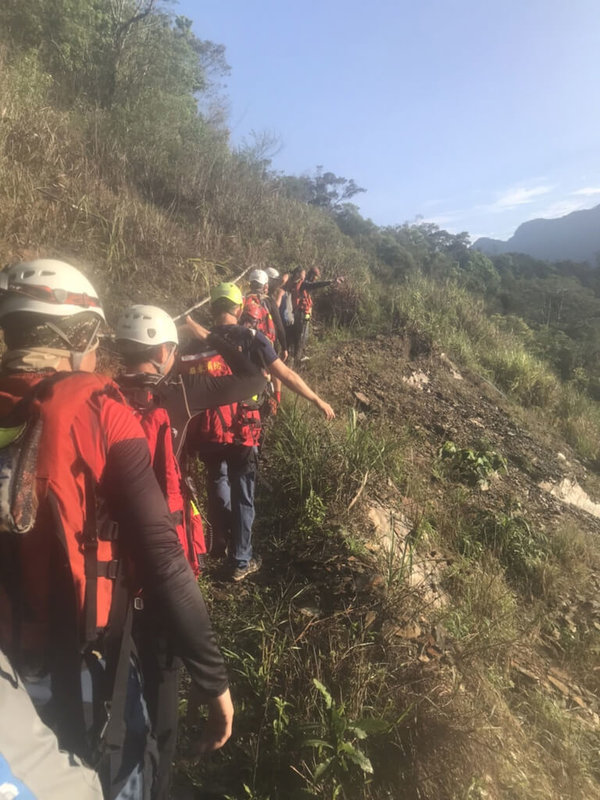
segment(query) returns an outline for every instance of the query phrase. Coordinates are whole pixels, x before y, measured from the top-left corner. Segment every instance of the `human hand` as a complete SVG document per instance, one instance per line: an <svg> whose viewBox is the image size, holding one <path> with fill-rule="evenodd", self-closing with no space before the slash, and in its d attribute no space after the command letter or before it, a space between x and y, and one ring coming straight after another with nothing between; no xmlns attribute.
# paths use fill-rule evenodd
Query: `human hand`
<svg viewBox="0 0 600 800"><path fill-rule="evenodd" d="M198 746L198 752L202 754L214 751L221 748L231 737L234 712L230 691L228 689L219 696L208 701L208 714Z"/></svg>
<svg viewBox="0 0 600 800"><path fill-rule="evenodd" d="M185 326L192 332L194 336L202 341L206 340L210 334L210 331L206 328L193 320L191 316L187 315L185 319Z"/></svg>
<svg viewBox="0 0 600 800"><path fill-rule="evenodd" d="M316 406L323 412L327 420L333 420L335 417L335 413L332 407L328 403L324 401L320 398L317 398Z"/></svg>
<svg viewBox="0 0 600 800"><path fill-rule="evenodd" d="M288 358L289 352L288 354L288 350L284 350L281 355L281 360L284 362L286 362Z"/></svg>
<svg viewBox="0 0 600 800"><path fill-rule="evenodd" d="M345 280L345 276L339 276L335 279L335 283L338 284L340 284L344 282Z"/></svg>

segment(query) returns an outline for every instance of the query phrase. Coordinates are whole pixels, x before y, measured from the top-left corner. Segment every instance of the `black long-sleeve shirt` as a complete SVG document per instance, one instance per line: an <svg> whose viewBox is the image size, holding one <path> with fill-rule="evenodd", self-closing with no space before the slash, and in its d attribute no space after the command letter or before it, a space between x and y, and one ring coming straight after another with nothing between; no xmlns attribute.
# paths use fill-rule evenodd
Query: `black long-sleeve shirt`
<svg viewBox="0 0 600 800"><path fill-rule="evenodd" d="M217 697L227 688L228 682L224 662L218 647L203 598L173 527L172 519L152 468L146 439L132 438L115 444L109 449L103 485L109 506L123 533L121 540L123 548L130 558L150 606L159 610L160 618L167 622L175 654L181 657L193 681L207 697Z"/></svg>
<svg viewBox="0 0 600 800"><path fill-rule="evenodd" d="M119 378L119 383L126 394L129 390L144 386L153 393L155 402L166 409L171 421L175 454L179 456L182 450L186 432L190 419L208 408L231 404L260 393L264 388L266 380L259 366L248 358L244 353L221 336L213 333L206 340L206 345L215 349L223 356L232 371L232 375L218 377L205 374L180 374L164 378L158 375L138 374L124 375Z"/></svg>
<svg viewBox="0 0 600 800"><path fill-rule="evenodd" d="M277 338L282 352L288 350L285 328L282 321L279 309L276 302L272 297L267 295L262 299L273 320Z"/></svg>

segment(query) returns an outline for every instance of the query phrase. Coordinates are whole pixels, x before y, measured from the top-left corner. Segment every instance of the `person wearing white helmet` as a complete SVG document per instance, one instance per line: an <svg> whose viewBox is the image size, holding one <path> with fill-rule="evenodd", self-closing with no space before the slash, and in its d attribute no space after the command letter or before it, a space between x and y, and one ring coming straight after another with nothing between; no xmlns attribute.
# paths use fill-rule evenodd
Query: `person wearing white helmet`
<svg viewBox="0 0 600 800"><path fill-rule="evenodd" d="M186 429L192 416L210 407L235 402L263 389L266 382L259 368L219 336L215 336L188 317L184 326L196 337L222 354L233 374L217 378L207 375L181 374L171 377L178 344L178 330L172 318L161 308L149 305L134 305L122 312L115 326L116 346L125 361L125 372L117 378L121 389L139 417L148 439L153 467L176 525L180 541L192 568L198 573L198 555L206 551L197 507L179 466ZM173 657L173 648L161 611L152 607L139 616L136 637L146 683L145 695L159 751L158 771L152 800L166 800L170 795L170 772L176 744L180 660Z"/></svg>
<svg viewBox="0 0 600 800"><path fill-rule="evenodd" d="M105 321L104 313L96 293L89 280L70 264L52 259L38 259L30 262L11 266L0 272L0 321L4 329L8 351L3 358L3 366L8 369L65 369L94 371L96 360L95 352L99 342L98 334ZM27 341L26 354L20 344Z"/></svg>
<svg viewBox="0 0 600 800"><path fill-rule="evenodd" d="M125 369L117 381L124 391L141 386L152 387L153 402L166 409L171 419L175 453L177 457L181 455L189 418L208 408L231 403L262 391L266 381L258 368L226 340L199 325L190 316L186 317L183 330L221 354L229 365L232 374L221 378L192 374L181 374L174 369L179 338L179 332L172 318L162 308L146 305L134 305L124 311L120 316L115 327L116 346L125 363Z"/></svg>
<svg viewBox="0 0 600 800"><path fill-rule="evenodd" d="M248 396L244 402L207 411L193 420L185 446L205 462L207 470L208 513L215 541L214 552L226 555L232 580L237 582L260 570L261 557L254 557L252 543L252 529L255 515L254 495L257 472L257 449L261 433L261 420L258 407L261 398ZM333 419L335 415L333 408L313 391L297 374L287 367L277 355L267 337L258 330L249 331L247 326L237 324L244 319L244 299L236 284L222 283L211 291L211 306L216 332L244 352L274 378L278 379L292 391L314 404L327 419ZM224 365L214 352L200 351L188 357L187 364L196 370L215 375L224 374Z"/></svg>
<svg viewBox="0 0 600 800"><path fill-rule="evenodd" d="M267 284L268 284L268 276L267 272L261 269L253 269L250 273L248 278L250 283L251 289L257 291L264 292Z"/></svg>
<svg viewBox="0 0 600 800"><path fill-rule="evenodd" d="M288 349L285 328L282 321L278 305L268 292L269 288L269 271L279 274L273 267L266 270L255 269L249 274L250 292L244 299L244 307L254 311L251 315L254 319L252 326L267 337L283 362L287 361ZM263 406L262 415L276 414L281 398L281 383L278 378L273 378L273 394ZM256 320L256 305L265 310L260 320ZM242 313L242 322L248 322Z"/></svg>
<svg viewBox="0 0 600 800"><path fill-rule="evenodd" d="M0 372L0 449L3 467L0 477L0 645L27 685L32 685L62 748L94 764L102 780L106 799L126 795L136 800L149 788L145 771L147 739L139 677L130 660L134 595L141 586L146 601L161 610L171 633L174 654L181 657L208 706L208 718L199 747L205 751L221 747L231 734L233 712L226 673L200 590L185 558L172 519L151 465L147 440L141 427L110 378L94 374L97 337L105 316L92 284L74 266L50 258L10 266L0 273L0 320L6 347ZM87 688L80 678L85 661L93 687L93 729L86 724Z"/></svg>

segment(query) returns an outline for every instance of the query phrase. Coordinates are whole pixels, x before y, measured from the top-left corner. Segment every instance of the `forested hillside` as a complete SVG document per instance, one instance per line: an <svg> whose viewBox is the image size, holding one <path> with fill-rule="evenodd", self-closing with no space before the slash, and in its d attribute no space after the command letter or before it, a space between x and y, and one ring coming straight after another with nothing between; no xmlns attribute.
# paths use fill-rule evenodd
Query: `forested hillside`
<svg viewBox="0 0 600 800"><path fill-rule="evenodd" d="M264 558L264 571L240 588L221 584L210 571L200 579L228 662L236 706L235 736L222 753L199 763L193 758L194 722L184 725L177 763L181 783L197 798L280 800L284 798L523 800L600 797L599 747L600 549L598 544L600 485L600 273L584 265L543 262L515 255L487 256L469 247L467 234L453 235L430 224L379 226L362 216L354 202L366 188L322 168L294 177L274 170L268 136L241 148L230 143L222 81L228 70L224 45L205 40L174 7L154 0L4 0L0 6L0 259L2 263L39 254L70 259L90 275L102 294L110 321L129 301L155 303L176 314L246 266L320 266L325 278L344 274L347 281L322 293L316 305L317 330L305 376L334 405L338 419L329 426L288 398L266 436L258 504L256 543Z"/></svg>
<svg viewBox="0 0 600 800"><path fill-rule="evenodd" d="M504 253L521 253L537 258L552 261L568 260L586 262L597 267L600 250L600 237L598 223L600 216L600 205L591 209L579 210L554 219L534 219L521 224L510 238L506 241L482 237L473 244L475 248L488 255L498 255Z"/></svg>

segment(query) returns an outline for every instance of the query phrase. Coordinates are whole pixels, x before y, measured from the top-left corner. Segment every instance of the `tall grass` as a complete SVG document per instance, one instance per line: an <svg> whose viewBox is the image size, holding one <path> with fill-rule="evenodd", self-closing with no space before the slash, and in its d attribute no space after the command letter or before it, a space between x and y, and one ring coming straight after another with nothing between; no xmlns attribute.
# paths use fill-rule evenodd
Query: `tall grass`
<svg viewBox="0 0 600 800"><path fill-rule="evenodd" d="M497 324L486 312L483 300L479 300L452 281L440 282L419 274L411 274L399 289L388 294L386 300L381 301L404 322L425 332L462 364L480 375L525 408L542 409L549 423L557 428L582 457L596 462L600 452L600 405L571 383L563 383L543 361L530 353L525 342L526 330L520 334Z"/></svg>
<svg viewBox="0 0 600 800"><path fill-rule="evenodd" d="M35 56L0 53L0 260L5 261L30 255L59 255L89 266L106 299L109 311L131 301L154 302L175 312L206 291L207 285L245 266L278 266L282 271L299 264L321 266L325 273L360 277L361 286L369 282L367 258L337 227L333 218L320 210L280 195L275 187L251 161L230 149L219 132L207 127L177 141L161 123L159 114L150 126L147 118L127 117L121 108L112 112L84 107L59 110L50 105L52 79L41 70Z"/></svg>

